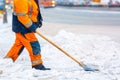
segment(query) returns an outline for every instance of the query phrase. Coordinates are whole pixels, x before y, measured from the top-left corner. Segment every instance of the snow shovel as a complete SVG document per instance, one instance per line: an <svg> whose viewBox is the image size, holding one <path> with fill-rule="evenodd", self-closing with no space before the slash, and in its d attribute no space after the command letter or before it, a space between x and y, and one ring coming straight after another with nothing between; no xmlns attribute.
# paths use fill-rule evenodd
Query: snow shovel
<svg viewBox="0 0 120 80"><path fill-rule="evenodd" d="M46 37L37 29L36 32L38 35L47 41L58 49L62 52L73 60L77 63L86 71L100 71L91 65L86 65L82 62L79 61L72 56L67 52L60 47L52 41L50 40Z"/></svg>

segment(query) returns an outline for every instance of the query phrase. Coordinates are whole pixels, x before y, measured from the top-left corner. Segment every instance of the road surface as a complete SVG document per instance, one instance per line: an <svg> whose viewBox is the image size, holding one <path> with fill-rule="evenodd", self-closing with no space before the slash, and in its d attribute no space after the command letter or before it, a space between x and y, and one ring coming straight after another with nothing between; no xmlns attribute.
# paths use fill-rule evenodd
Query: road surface
<svg viewBox="0 0 120 80"><path fill-rule="evenodd" d="M41 28L41 31L45 33L46 34L50 35L54 35L61 30L63 30L64 28L64 30L79 34L95 34L106 35L111 37L117 41L120 42L120 12L118 11L107 11L103 10L105 11L99 10L101 11L97 10L98 11L92 10L75 9L61 8L56 8L58 7L54 8L41 9L42 14L43 16L44 22L43 26L45 26Z"/></svg>

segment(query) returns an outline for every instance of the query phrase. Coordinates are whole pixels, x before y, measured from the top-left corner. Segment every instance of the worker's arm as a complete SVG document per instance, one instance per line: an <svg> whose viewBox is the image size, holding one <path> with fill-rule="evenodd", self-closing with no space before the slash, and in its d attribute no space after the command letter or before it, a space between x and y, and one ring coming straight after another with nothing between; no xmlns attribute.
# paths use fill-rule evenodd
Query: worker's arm
<svg viewBox="0 0 120 80"><path fill-rule="evenodd" d="M14 8L17 15L19 21L27 28L28 28L32 25L32 21L29 17L28 12L29 9L28 6L29 8L28 4L28 0L15 0L14 3Z"/></svg>

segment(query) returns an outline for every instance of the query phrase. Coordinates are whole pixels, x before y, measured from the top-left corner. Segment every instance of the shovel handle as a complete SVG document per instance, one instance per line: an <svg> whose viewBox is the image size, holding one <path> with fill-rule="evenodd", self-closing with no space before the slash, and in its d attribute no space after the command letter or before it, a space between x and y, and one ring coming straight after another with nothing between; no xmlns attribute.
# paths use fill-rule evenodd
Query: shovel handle
<svg viewBox="0 0 120 80"><path fill-rule="evenodd" d="M59 46L52 41L50 40L46 37L37 29L36 28L36 33L41 37L47 41L58 49L62 52L73 60L77 63L82 67L86 65L84 63L79 61L72 56L67 52L64 50Z"/></svg>

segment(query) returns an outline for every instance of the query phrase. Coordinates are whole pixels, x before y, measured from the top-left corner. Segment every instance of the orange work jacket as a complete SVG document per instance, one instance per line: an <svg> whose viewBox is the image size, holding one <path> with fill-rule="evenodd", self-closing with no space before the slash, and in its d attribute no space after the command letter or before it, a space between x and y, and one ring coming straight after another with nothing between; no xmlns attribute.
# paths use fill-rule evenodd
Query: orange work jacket
<svg viewBox="0 0 120 80"><path fill-rule="evenodd" d="M23 33L27 32L31 32L27 29L35 22L39 22L41 19L42 21L42 19L39 8L37 1L38 0L14 0L13 7L14 7L13 10L14 11L13 14L13 22L12 26L13 24L12 28L13 26L13 31L16 32L25 32Z"/></svg>

